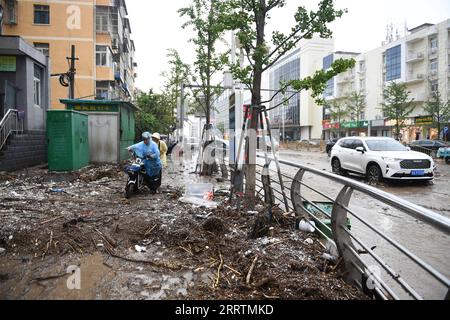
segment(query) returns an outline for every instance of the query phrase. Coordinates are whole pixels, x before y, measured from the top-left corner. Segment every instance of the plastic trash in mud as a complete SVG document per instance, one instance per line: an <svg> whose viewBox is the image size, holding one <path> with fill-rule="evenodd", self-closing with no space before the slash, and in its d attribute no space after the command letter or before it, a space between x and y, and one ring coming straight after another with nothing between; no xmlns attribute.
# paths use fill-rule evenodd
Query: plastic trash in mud
<svg viewBox="0 0 450 320"><path fill-rule="evenodd" d="M146 252L146 247L141 246L137 245L135 245L135 250L140 253L142 252Z"/></svg>
<svg viewBox="0 0 450 320"><path fill-rule="evenodd" d="M1 248L0 249L0 255L4 253L6 250L7 249Z"/></svg>
<svg viewBox="0 0 450 320"><path fill-rule="evenodd" d="M312 233L316 232L315 231L315 223L312 221L301 220L299 224L299 230L302 231Z"/></svg>
<svg viewBox="0 0 450 320"><path fill-rule="evenodd" d="M218 204L217 202L212 201L214 197L214 188L213 184L209 183L196 183L192 184L186 184L185 191L185 196L179 199L180 202L192 204L198 206L203 206L209 208L217 208Z"/></svg>
<svg viewBox="0 0 450 320"><path fill-rule="evenodd" d="M195 205L196 206L209 208L213 208L213 209L217 208L219 203L209 200L202 198L196 197L190 196L192 197L182 197L178 200L181 202Z"/></svg>
<svg viewBox="0 0 450 320"><path fill-rule="evenodd" d="M208 200L212 200L212 198L214 194L214 188L213 184L209 183L196 183L192 184L186 184L185 191L185 195L187 198L192 197L202 198Z"/></svg>
<svg viewBox="0 0 450 320"><path fill-rule="evenodd" d="M54 189L50 189L50 193L56 194L60 194L65 193L65 190L63 189L52 188Z"/></svg>

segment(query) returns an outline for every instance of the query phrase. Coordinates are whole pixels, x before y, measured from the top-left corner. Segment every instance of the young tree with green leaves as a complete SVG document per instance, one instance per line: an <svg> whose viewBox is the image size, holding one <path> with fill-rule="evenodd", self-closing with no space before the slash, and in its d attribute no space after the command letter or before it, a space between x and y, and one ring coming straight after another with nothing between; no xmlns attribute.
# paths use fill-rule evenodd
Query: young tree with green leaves
<svg viewBox="0 0 450 320"><path fill-rule="evenodd" d="M191 71L189 65L183 62L177 50L173 49L168 49L167 57L168 59L169 70L162 73L162 77L166 78L163 89L163 94L166 98L168 102L172 107L172 116L174 116L174 112L177 106L178 101L181 97L181 91L180 89L182 84L189 82ZM187 93L185 92L183 99L187 99Z"/></svg>
<svg viewBox="0 0 450 320"><path fill-rule="evenodd" d="M363 93L359 92L352 92L346 102L346 109L348 113L352 120L357 121L358 125L358 129L359 128L359 124L362 119L362 115L363 115L366 109L366 97Z"/></svg>
<svg viewBox="0 0 450 320"><path fill-rule="evenodd" d="M189 7L183 8L178 11L181 17L187 18L187 22L183 24L183 28L191 27L194 31L195 35L191 40L195 46L196 58L194 62L194 68L192 78L193 82L200 82L194 86L191 86L197 109L203 109L206 119L206 125L203 132L202 143L203 148L202 161L202 175L211 175L213 166L214 155L208 155L211 151L207 147L212 141L211 110L214 96L220 94L220 89L212 85L214 76L223 69L228 60L228 52L218 52L219 42L223 40L225 29L223 24L219 18L223 15L223 7L219 5L220 0L192 0L192 4Z"/></svg>
<svg viewBox="0 0 450 320"><path fill-rule="evenodd" d="M424 111L433 118L433 126L438 129L438 139L441 133L441 124L446 122L450 120L450 108L449 101L445 102L442 99L440 92L436 90L436 92L432 94L431 99L426 103L424 107Z"/></svg>
<svg viewBox="0 0 450 320"><path fill-rule="evenodd" d="M384 101L382 104L382 110L387 119L395 121L395 136L397 140L399 139L400 129L404 127L406 118L412 113L415 107L414 104L414 99L410 99L408 94L412 93L408 91L405 83L390 82L383 90L383 95Z"/></svg>
<svg viewBox="0 0 450 320"><path fill-rule="evenodd" d="M137 104L140 109L136 114L136 139L138 142L141 138L142 133L147 131L158 132L162 134L170 133L175 123L175 119L173 116L172 104L166 95L162 94L156 94L151 90L147 93L141 93L141 95L137 97Z"/></svg>
<svg viewBox="0 0 450 320"><path fill-rule="evenodd" d="M345 105L345 100L339 99L334 99L330 101L325 104L328 109L329 107L331 120L335 122L341 124L342 120L348 117L349 113Z"/></svg>
<svg viewBox="0 0 450 320"><path fill-rule="evenodd" d="M344 10L336 10L332 0L321 0L316 11L309 11L301 5L294 14L295 22L289 33L285 34L279 31L274 31L269 41L266 36L267 26L272 12L285 6L287 0L223 0L221 4L224 14L222 20L227 29L235 30L241 46L246 54L248 66L241 68L238 62L230 68L235 77L248 87L252 94L251 104L255 106L260 106L262 102L261 93L262 74L274 65L303 39L310 39L315 35L325 38L332 37L332 32L327 25L343 15ZM320 95L319 91L324 91L327 81L337 74L334 68L339 65L344 66L345 62L337 60L331 70L318 72L313 76L306 79L291 82L284 85L284 90L291 87L298 91L303 90L312 90L316 98ZM256 156L256 143L249 143L255 145L247 150L247 162L245 167L246 183L246 196L255 197L256 167L255 163ZM252 115L251 129L256 130L258 123L256 113ZM339 73L347 69L343 68Z"/></svg>

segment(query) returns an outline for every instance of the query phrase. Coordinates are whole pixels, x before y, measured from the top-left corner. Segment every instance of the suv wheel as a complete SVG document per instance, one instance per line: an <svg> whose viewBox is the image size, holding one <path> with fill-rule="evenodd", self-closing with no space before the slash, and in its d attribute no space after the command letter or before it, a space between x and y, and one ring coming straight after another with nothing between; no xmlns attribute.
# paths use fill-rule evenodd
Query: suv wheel
<svg viewBox="0 0 450 320"><path fill-rule="evenodd" d="M371 184L376 184L381 182L383 178L381 170L379 166L374 164L373 164L369 166L367 170L367 179L370 185Z"/></svg>
<svg viewBox="0 0 450 320"><path fill-rule="evenodd" d="M332 161L332 169L333 173L341 175L347 175L347 172L343 169L342 169L340 161L338 158L334 158Z"/></svg>

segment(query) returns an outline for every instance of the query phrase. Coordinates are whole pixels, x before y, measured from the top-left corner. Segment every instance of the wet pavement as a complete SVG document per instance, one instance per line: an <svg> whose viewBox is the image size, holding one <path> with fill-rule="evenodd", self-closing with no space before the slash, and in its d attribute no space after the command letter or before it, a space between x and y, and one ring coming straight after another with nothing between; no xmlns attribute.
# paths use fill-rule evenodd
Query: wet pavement
<svg viewBox="0 0 450 320"><path fill-rule="evenodd" d="M355 192L350 203L350 209L374 226L398 242L446 276L450 278L450 236L446 235L427 224L359 192ZM448 290L427 273L418 267L403 254L389 244L356 219L351 217L352 225L352 231L370 248L376 246L375 253L392 267L426 299L443 299ZM436 177L433 183L413 182L385 182L375 187L383 191L391 193L411 202L431 210L446 217L450 217L450 166L438 159ZM283 150L279 152L280 159L308 166L317 169L331 172L331 167L328 156L324 153L311 151L300 151ZM308 173L304 177L304 182L335 199L342 188L342 185ZM311 201L323 201L327 200L304 187L301 192ZM393 287L398 287L395 281L381 269L380 274L383 280ZM292 177L297 173L298 169L282 165L282 171ZM363 177L351 175L351 178L361 182L366 183ZM377 265L371 258L364 258L368 265ZM410 296L401 294L402 299ZM274 164L270 168L275 169ZM286 187L290 187L289 181Z"/></svg>

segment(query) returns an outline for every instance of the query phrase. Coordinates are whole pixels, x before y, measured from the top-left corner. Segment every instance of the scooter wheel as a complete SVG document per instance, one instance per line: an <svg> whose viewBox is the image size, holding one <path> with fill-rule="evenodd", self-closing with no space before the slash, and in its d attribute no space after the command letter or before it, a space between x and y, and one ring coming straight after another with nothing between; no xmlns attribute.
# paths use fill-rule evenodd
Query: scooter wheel
<svg viewBox="0 0 450 320"><path fill-rule="evenodd" d="M125 189L125 198L128 199L133 195L134 191L134 184L128 184Z"/></svg>

